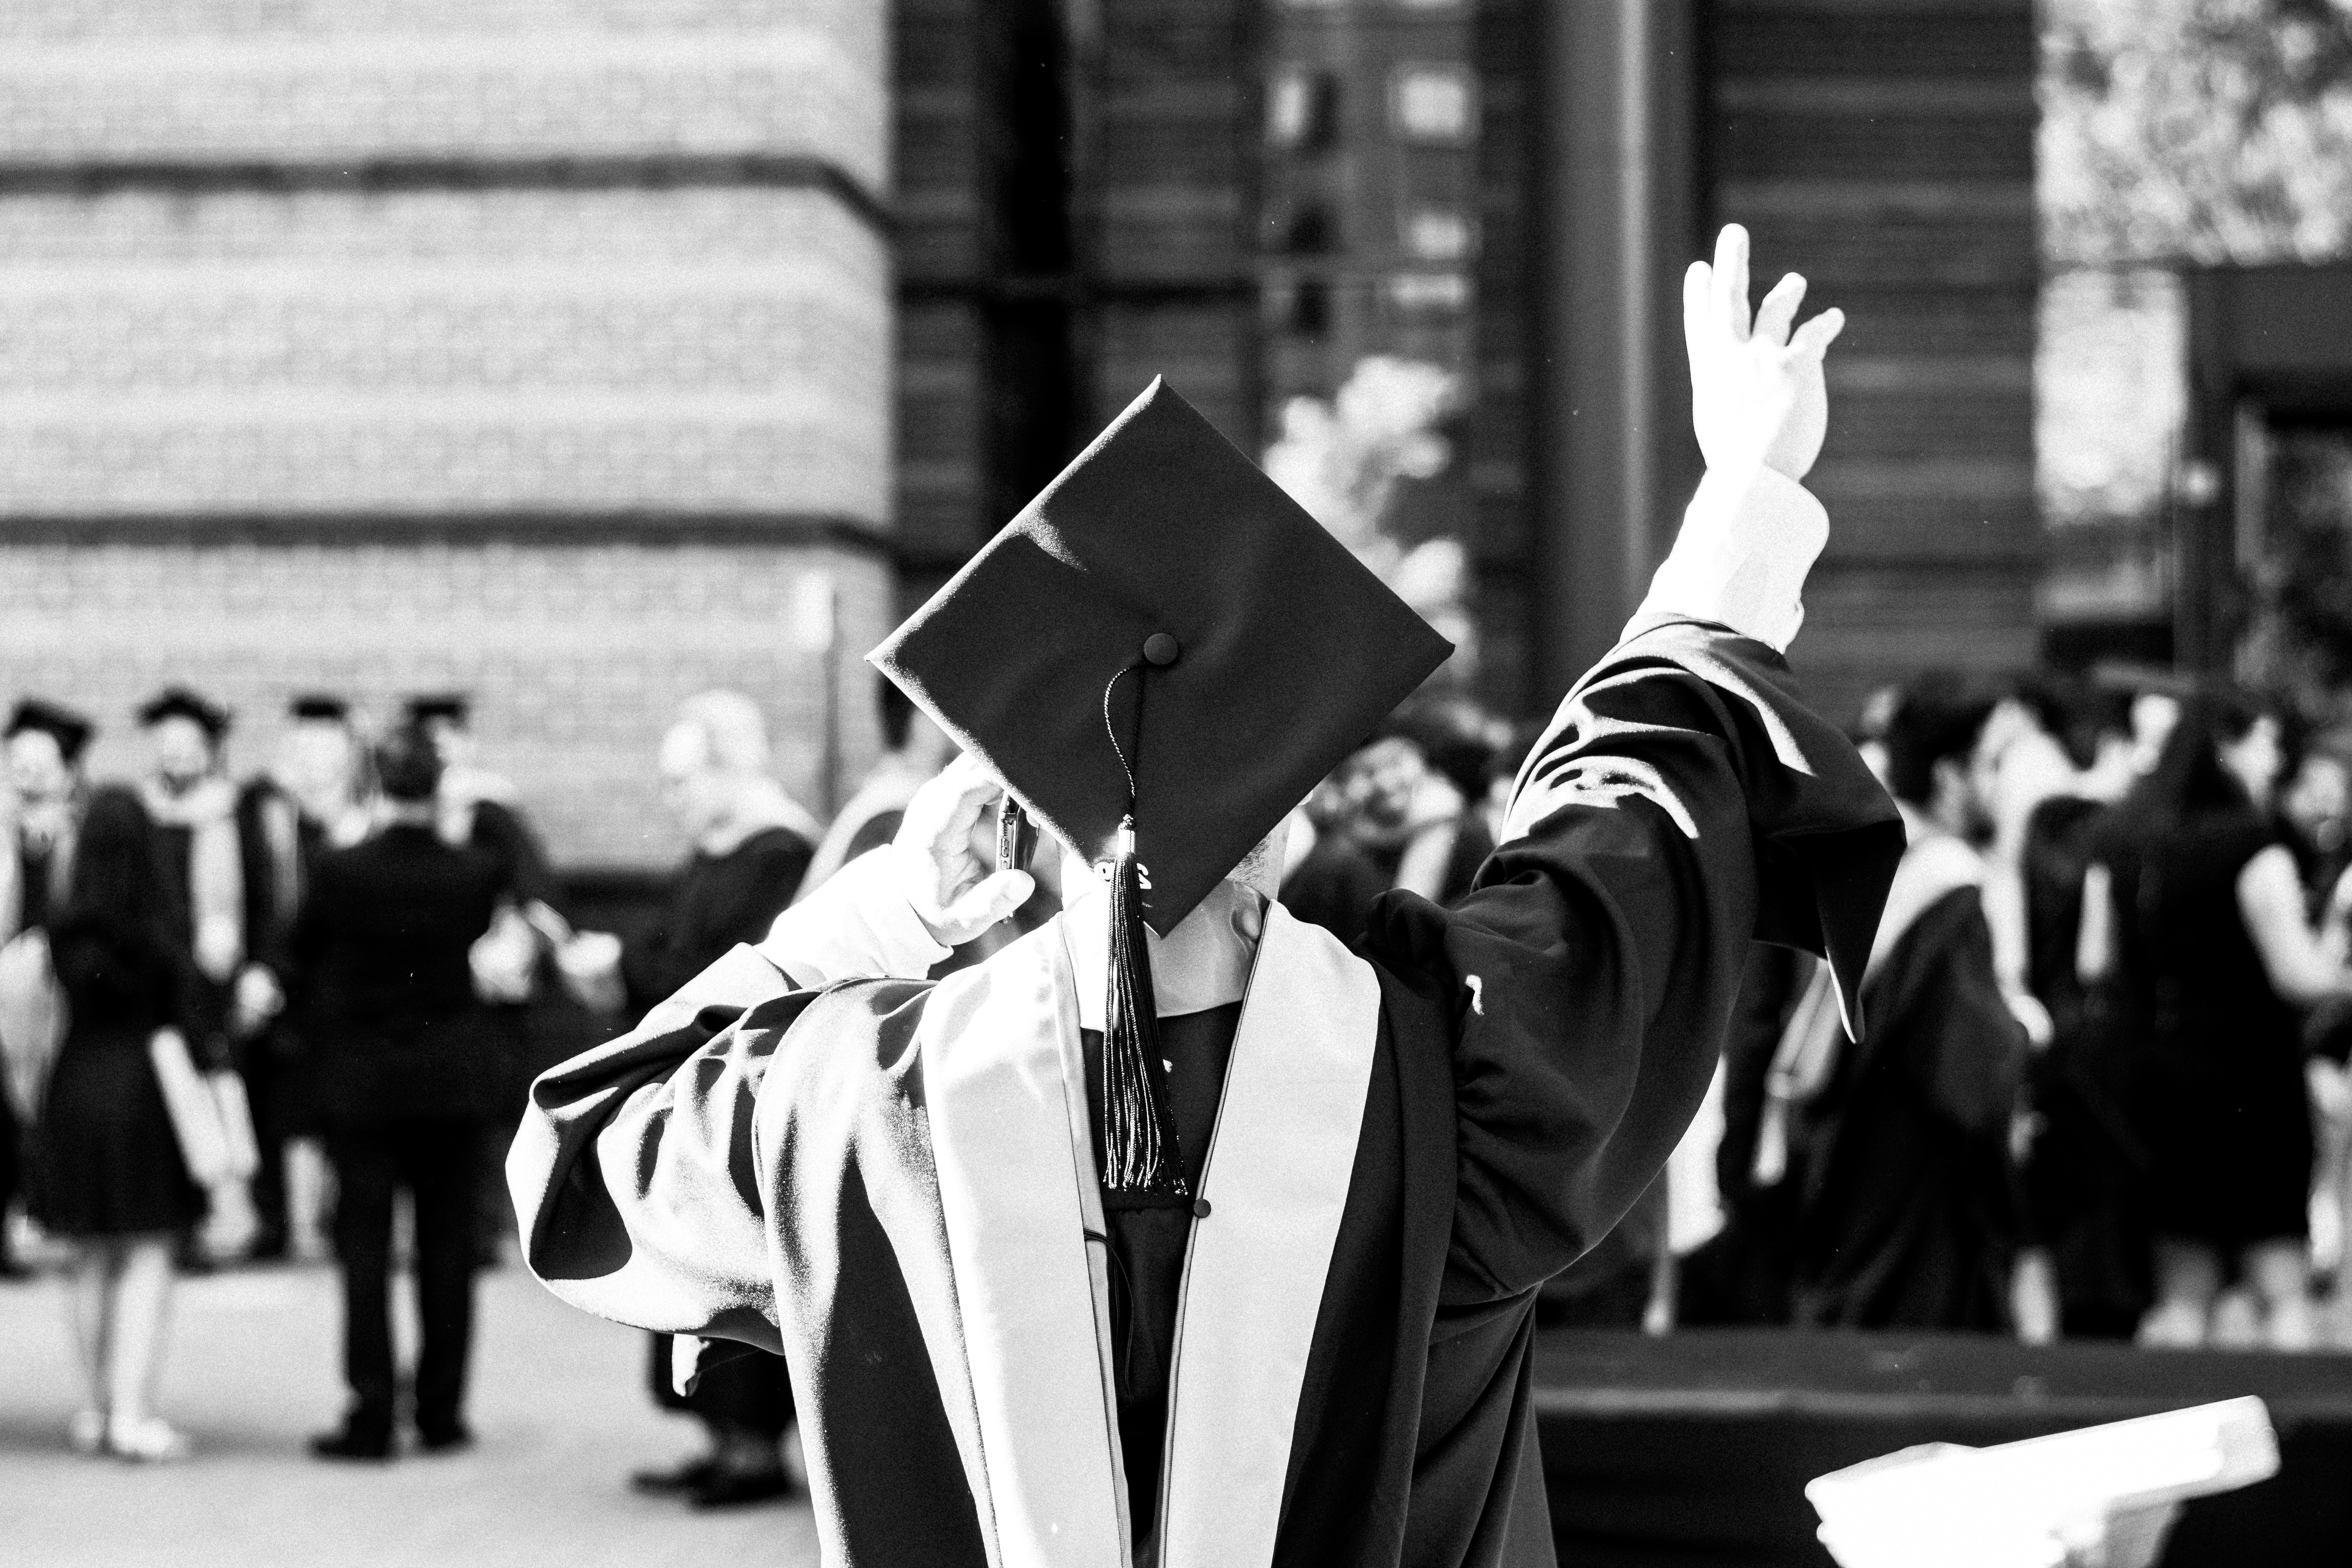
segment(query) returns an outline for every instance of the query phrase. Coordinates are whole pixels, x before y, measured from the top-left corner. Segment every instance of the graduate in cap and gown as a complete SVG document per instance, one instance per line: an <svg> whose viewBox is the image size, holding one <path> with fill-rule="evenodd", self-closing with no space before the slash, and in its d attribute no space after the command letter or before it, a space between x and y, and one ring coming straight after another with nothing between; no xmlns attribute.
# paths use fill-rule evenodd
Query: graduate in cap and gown
<svg viewBox="0 0 2352 1568"><path fill-rule="evenodd" d="M1552 1552L1532 1423L1532 1311L1537 1289L1604 1234L1657 1173L1704 1093L1751 936L1826 946L1842 973L1864 952L1902 838L1892 808L1848 744L1798 699L1782 658L1826 520L1800 485L1823 429L1821 360L1838 317L1790 331L1802 284L1791 279L1749 320L1744 234L1731 229L1685 300L1708 477L1628 637L1565 700L1521 775L1502 844L1454 910L1391 892L1354 952L1272 901L1285 816L1446 655L1447 646L1171 390L1157 383L873 657L969 752L911 802L898 835L683 988L627 1036L542 1078L508 1165L533 1268L562 1298L625 1321L782 1351L803 1394L802 1429L826 1561L846 1563L1549 1563ZM929 966L1028 895L1015 818L995 863L974 854L969 829L1005 795L1069 854L1064 913L977 966L929 982Z"/></svg>
<svg viewBox="0 0 2352 1568"><path fill-rule="evenodd" d="M37 1033L52 983L46 935L52 918L65 905L70 889L74 852L85 795L82 761L96 727L84 716L46 700L31 697L16 703L0 737L5 747L6 776L0 823L0 1052L7 1057L8 1094L0 1094L0 1279L23 1273L10 1249L7 1216L23 1180L27 1133L37 1118L33 1059L47 1053L28 1041L6 1038L9 1032Z"/></svg>
<svg viewBox="0 0 2352 1568"><path fill-rule="evenodd" d="M317 1130L312 1078L304 1058L303 1021L286 1013L292 963L288 944L320 859L332 850L357 843L371 827L364 796L365 760L347 700L328 693L305 693L292 698L270 765L239 789L236 811L245 870L243 884L247 951L231 998L229 1029L253 1115L260 1161L251 1189L259 1226L248 1256L263 1259L286 1257L292 1241L284 1152L290 1139Z"/></svg>
<svg viewBox="0 0 2352 1568"><path fill-rule="evenodd" d="M140 789L141 800L155 827L171 924L183 939L196 982L190 1003L203 1053L226 1058L230 1050L235 993L245 971L271 955L271 906L267 841L257 799L231 782L225 771L225 743L233 721L226 709L184 687L171 687L143 703L136 717L152 747L152 769Z"/></svg>
<svg viewBox="0 0 2352 1568"><path fill-rule="evenodd" d="M2024 1220L2013 1145L2029 1049L2027 1033L2000 988L1985 904L1986 861L1969 840L1984 823L1977 754L1995 704L1933 675L1906 689L1885 733L1889 786L1902 808L1909 838L1863 973L1863 1003L1872 1026L1857 1046L1837 1026L1830 977L1817 974L1792 1010L1771 1064L1752 1169L1755 1186L1790 1185L1795 1322L1805 1327L2001 1331L2019 1326L2011 1289Z"/></svg>

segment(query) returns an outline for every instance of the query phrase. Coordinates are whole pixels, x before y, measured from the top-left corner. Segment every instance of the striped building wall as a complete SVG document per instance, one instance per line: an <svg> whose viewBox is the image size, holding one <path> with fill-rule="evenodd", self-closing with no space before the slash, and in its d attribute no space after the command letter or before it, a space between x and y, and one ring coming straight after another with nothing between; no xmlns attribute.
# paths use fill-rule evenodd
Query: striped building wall
<svg viewBox="0 0 2352 1568"><path fill-rule="evenodd" d="M1832 711L1847 711L1866 689L1930 664L1995 672L2031 665L2038 652L2032 595L2042 556L2033 485L2032 376L2038 270L2033 184L2035 31L2031 0L1716 0L1707 28L1710 156L1717 217L1751 227L1759 280L1801 269L1820 303L1843 305L1852 322L1829 359L1832 426L1812 484L1832 514L1832 540L1808 588L1808 624L1792 657Z"/></svg>
<svg viewBox="0 0 2352 1568"><path fill-rule="evenodd" d="M894 221L898 273L898 492L908 590L923 593L1003 523L1155 375L1163 374L1245 450L1259 446L1259 336L1250 248L1258 84L1254 44L1267 0L1106 0L1083 7L1045 0L891 0L896 118Z"/></svg>
<svg viewBox="0 0 2352 1568"><path fill-rule="evenodd" d="M83 705L106 725L100 772L137 767L128 709L164 679L194 681L240 710L239 762L257 764L286 696L320 687L350 692L381 715L420 687L474 690L488 762L514 776L562 862L626 868L663 864L680 849L655 805L650 758L670 708L705 685L740 685L768 708L786 784L816 806L873 752L868 680L856 658L891 623L892 267L881 224L889 136L882 8L863 0L683 0L658 7L602 0L26 0L0 9L0 694L37 690Z"/></svg>

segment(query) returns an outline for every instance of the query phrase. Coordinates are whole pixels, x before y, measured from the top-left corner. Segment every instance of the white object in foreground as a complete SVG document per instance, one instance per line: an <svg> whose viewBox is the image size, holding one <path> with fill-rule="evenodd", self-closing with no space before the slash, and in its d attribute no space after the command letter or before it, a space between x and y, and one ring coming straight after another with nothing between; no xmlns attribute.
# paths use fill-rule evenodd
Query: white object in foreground
<svg viewBox="0 0 2352 1568"><path fill-rule="evenodd" d="M2261 1399L2246 1397L1980 1449L1941 1444L1921 1446L1820 1477L1805 1489L1822 1520L1820 1538L1843 1568L2122 1568L2152 1562L2179 1502L2236 1489L2273 1476L2280 1466L2276 1438Z"/></svg>

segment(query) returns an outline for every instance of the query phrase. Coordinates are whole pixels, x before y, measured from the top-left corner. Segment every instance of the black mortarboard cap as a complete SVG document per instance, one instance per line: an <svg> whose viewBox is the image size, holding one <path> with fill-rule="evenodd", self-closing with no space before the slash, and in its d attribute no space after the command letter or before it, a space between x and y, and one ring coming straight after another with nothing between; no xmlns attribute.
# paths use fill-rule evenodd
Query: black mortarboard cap
<svg viewBox="0 0 2352 1568"><path fill-rule="evenodd" d="M139 708L136 717L142 728L151 728L172 717L188 718L199 725L215 742L220 740L230 728L231 715L227 710L185 687L173 686L160 692Z"/></svg>
<svg viewBox="0 0 2352 1568"><path fill-rule="evenodd" d="M1132 763L1136 848L1150 877L1146 920L1164 936L1449 654L1452 647L1166 384L1158 380L946 585L869 656L960 743L986 761L1030 813L1089 860L1108 856L1130 805L1127 763Z"/></svg>
<svg viewBox="0 0 2352 1568"><path fill-rule="evenodd" d="M420 726L437 721L446 721L462 727L469 723L472 703L469 696L461 692L449 691L415 694L406 700L405 710L408 723Z"/></svg>
<svg viewBox="0 0 2352 1568"><path fill-rule="evenodd" d="M1102 1178L1112 1206L1192 1205L1166 1105L1144 924L1166 934L1452 651L1449 645L1163 382L1156 380L1085 451L870 658L961 744L987 763L1025 809L1090 861L1109 861L1111 902L1103 1062Z"/></svg>
<svg viewBox="0 0 2352 1568"><path fill-rule="evenodd" d="M350 718L350 703L344 699L331 694L312 693L298 695L289 701L288 711L290 719L299 721L344 722Z"/></svg>
<svg viewBox="0 0 2352 1568"><path fill-rule="evenodd" d="M12 739L18 734L29 731L46 732L53 737L61 758L68 764L77 763L95 732L95 725L84 716L60 705L37 698L21 700L11 712L3 738Z"/></svg>

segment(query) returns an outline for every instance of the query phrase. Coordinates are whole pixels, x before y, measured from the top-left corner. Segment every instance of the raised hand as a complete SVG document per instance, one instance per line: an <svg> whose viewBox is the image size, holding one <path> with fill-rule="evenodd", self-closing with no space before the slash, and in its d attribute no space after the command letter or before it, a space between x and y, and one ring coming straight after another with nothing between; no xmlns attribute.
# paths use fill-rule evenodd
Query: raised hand
<svg viewBox="0 0 2352 1568"><path fill-rule="evenodd" d="M971 940L1013 912L1030 895L1034 884L1028 873L1015 869L1000 871L981 851L975 829L982 815L1003 793L1003 787L977 760L965 753L922 786L910 801L891 847L901 889L914 911L937 942L951 947Z"/></svg>
<svg viewBox="0 0 2352 1568"><path fill-rule="evenodd" d="M1748 233L1737 224L1726 226L1718 236L1714 262L1694 262L1685 274L1684 291L1685 331L1693 385L1693 418L1698 442L1710 469L1732 471L1762 464L1801 481L1818 457L1827 427L1823 354L1845 324L1842 311L1832 309L1794 327L1807 285L1800 274L1786 274L1750 315Z"/></svg>

